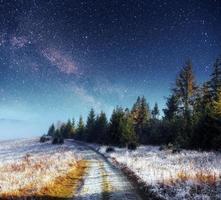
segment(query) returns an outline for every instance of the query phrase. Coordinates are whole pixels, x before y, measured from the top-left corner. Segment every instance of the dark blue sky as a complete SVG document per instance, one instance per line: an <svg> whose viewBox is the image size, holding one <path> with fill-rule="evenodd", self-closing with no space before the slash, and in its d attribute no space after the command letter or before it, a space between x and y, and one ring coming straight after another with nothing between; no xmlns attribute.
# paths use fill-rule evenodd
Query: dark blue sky
<svg viewBox="0 0 221 200"><path fill-rule="evenodd" d="M50 123L59 120L63 121L71 117L78 118L81 113L85 118L87 111L92 107L97 111L103 110L110 114L115 105L130 106L136 99L138 95L145 95L151 106L157 101L162 108L173 84L176 76L186 59L192 59L198 83L208 79L211 72L211 67L216 58L221 52L221 0L155 0L151 1L147 0L103 0L79 1L63 0L28 0L12 1L0 0L0 138L26 137L41 134L46 131Z"/></svg>

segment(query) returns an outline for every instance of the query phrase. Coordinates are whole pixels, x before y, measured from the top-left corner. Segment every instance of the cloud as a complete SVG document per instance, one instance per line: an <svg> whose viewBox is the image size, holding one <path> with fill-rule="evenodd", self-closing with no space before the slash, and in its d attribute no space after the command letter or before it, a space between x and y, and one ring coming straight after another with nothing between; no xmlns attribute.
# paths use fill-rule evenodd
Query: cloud
<svg viewBox="0 0 221 200"><path fill-rule="evenodd" d="M41 51L45 58L46 58L54 65L58 68L60 72L67 74L73 74L77 75L78 74L78 70L74 62L69 56L65 55L60 51L53 48L47 48Z"/></svg>
<svg viewBox="0 0 221 200"><path fill-rule="evenodd" d="M15 123L21 123L25 121L23 120L17 119L5 118L0 118L0 122L4 122Z"/></svg>

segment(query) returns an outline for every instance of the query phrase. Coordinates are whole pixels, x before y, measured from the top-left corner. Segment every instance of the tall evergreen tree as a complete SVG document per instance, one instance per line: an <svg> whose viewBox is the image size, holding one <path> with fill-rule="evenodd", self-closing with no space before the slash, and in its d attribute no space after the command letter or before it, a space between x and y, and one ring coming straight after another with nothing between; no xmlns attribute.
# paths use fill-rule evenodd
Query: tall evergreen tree
<svg viewBox="0 0 221 200"><path fill-rule="evenodd" d="M187 119L189 116L191 109L191 105L193 105L193 100L195 92L197 88L195 81L195 77L193 73L192 64L190 60L188 61L187 61L176 80L176 86L173 91L174 91L175 96L177 97L181 105L181 109L183 109L183 111L185 119Z"/></svg>
<svg viewBox="0 0 221 200"><path fill-rule="evenodd" d="M93 109L91 109L88 116L86 124L86 140L90 142L91 142L95 139L96 139L95 124L95 113Z"/></svg>
<svg viewBox="0 0 221 200"><path fill-rule="evenodd" d="M211 90L210 90L212 98L215 100L217 99L219 91L221 90L221 55L220 57L216 59L216 61L214 65L213 72L211 75L211 80L209 81L210 87Z"/></svg>
<svg viewBox="0 0 221 200"><path fill-rule="evenodd" d="M63 135L61 131L62 125L59 130L59 128L57 129L56 130L53 136L52 143L53 144L63 144L64 142L64 140Z"/></svg>
<svg viewBox="0 0 221 200"><path fill-rule="evenodd" d="M169 121L170 121L174 120L177 115L179 110L178 105L178 101L175 95L171 95L168 99L167 97L166 107L167 108L163 109L164 114L164 118Z"/></svg>
<svg viewBox="0 0 221 200"><path fill-rule="evenodd" d="M145 97L143 96L142 98L138 97L136 102L133 107L131 111L132 119L133 119L136 133L139 139L142 140L142 136L144 129L151 117L151 115L150 111L149 106L146 101Z"/></svg>
<svg viewBox="0 0 221 200"><path fill-rule="evenodd" d="M212 97L210 92L210 88L209 88L210 86L208 82L207 82L203 84L202 91L202 102L201 107L203 110L203 112L207 112L208 109L211 105L212 101Z"/></svg>
<svg viewBox="0 0 221 200"><path fill-rule="evenodd" d="M74 136L74 130L72 124L70 120L69 119L65 127L65 137L63 138L73 138Z"/></svg>
<svg viewBox="0 0 221 200"><path fill-rule="evenodd" d="M121 120L122 120L124 116L124 112L122 108L120 107L116 107L118 108L114 109L110 120L109 134L110 142L111 144L118 145L120 144L121 134L122 134L120 126Z"/></svg>
<svg viewBox="0 0 221 200"><path fill-rule="evenodd" d="M64 123L62 123L60 127L59 129L58 127L58 129L60 133L63 138L68 138L68 132L66 130L66 124Z"/></svg>
<svg viewBox="0 0 221 200"><path fill-rule="evenodd" d="M108 136L108 121L105 113L103 112L101 112L97 118L96 121L96 128L95 132L96 130L97 139L98 143L100 143L107 144L109 139Z"/></svg>
<svg viewBox="0 0 221 200"><path fill-rule="evenodd" d="M83 140L85 139L85 127L84 122L82 116L80 116L79 121L77 126L76 135L76 139Z"/></svg>
<svg viewBox="0 0 221 200"><path fill-rule="evenodd" d="M142 125L146 124L151 117L151 113L150 111L149 104L147 102L145 97L143 96L141 99L141 104L140 108L139 117L138 117L141 124Z"/></svg>
<svg viewBox="0 0 221 200"><path fill-rule="evenodd" d="M217 95L216 100L214 100L213 105L213 112L216 117L220 119L221 119L221 91L219 91Z"/></svg>
<svg viewBox="0 0 221 200"><path fill-rule="evenodd" d="M122 146L129 146L127 145L134 143L132 144L136 144L137 140L133 124L133 120L131 115L127 112L126 111L124 116L120 121L119 128L121 132L120 142Z"/></svg>
<svg viewBox="0 0 221 200"><path fill-rule="evenodd" d="M75 134L76 129L75 124L75 119L73 118L71 123L72 125L72 127Z"/></svg>
<svg viewBox="0 0 221 200"><path fill-rule="evenodd" d="M139 95L131 110L131 112L133 119L134 123L136 124L138 121L140 111L141 103L141 99Z"/></svg>
<svg viewBox="0 0 221 200"><path fill-rule="evenodd" d="M159 110L158 105L159 104L155 103L154 107L151 113L152 113L153 120L154 119L158 119L160 113Z"/></svg>
<svg viewBox="0 0 221 200"><path fill-rule="evenodd" d="M53 136L55 133L55 127L53 123L49 128L47 135L49 136Z"/></svg>

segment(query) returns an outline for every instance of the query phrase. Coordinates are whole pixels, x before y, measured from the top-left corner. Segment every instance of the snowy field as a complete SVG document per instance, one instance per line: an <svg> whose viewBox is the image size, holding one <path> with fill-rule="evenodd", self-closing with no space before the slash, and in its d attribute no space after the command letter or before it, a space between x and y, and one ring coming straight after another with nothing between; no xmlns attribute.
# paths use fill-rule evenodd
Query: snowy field
<svg viewBox="0 0 221 200"><path fill-rule="evenodd" d="M113 189L116 185L117 176L115 171L108 171L109 167L102 158L82 146L74 144L72 141L66 141L64 145L53 145L49 143L39 143L38 139L26 139L14 141L6 141L0 142L0 198L6 199L10 196L18 197L25 196L43 196L70 197L75 196L78 185L82 180L86 170L89 166L92 175L88 174L85 183L93 181L94 185L86 184L77 196L81 199L87 199L89 195L84 195L90 193L95 193L95 176L98 180L97 185L108 179L108 185L112 185L110 193L112 195L118 191L118 195L124 195L125 191L120 193L119 191L120 185ZM106 153L106 146L90 145L98 150L112 161L117 161L118 165L123 168L127 167L148 186L149 190L163 199L182 200L180 199L210 200L221 199L221 154L213 152L181 151L181 153L173 153L168 150L159 151L159 147L145 146L141 146L135 151L129 151L125 149L115 148L115 152L110 153ZM119 177L117 183L121 184L126 181L121 181L122 177ZM102 191L106 187L102 186L96 188ZM102 165L106 166L105 170L99 166ZM107 174L103 176L104 170ZM88 186L91 190L85 189ZM114 182L111 181L114 176ZM100 167L92 167L96 165Z"/></svg>
<svg viewBox="0 0 221 200"><path fill-rule="evenodd" d="M0 142L0 197L2 198L10 196L46 196L71 196L74 190L74 184L67 179L67 175L69 176L73 175L77 176L76 169L81 159L81 156L77 149L72 147L73 145L68 144L60 145L52 145L49 143L39 143L39 138L37 139L26 139L14 141L6 141ZM71 186L71 188L63 188L64 184Z"/></svg>
<svg viewBox="0 0 221 200"><path fill-rule="evenodd" d="M72 140L66 140L64 145L53 145L49 142L45 143L40 143L39 138L35 139L31 139L12 141L8 141L0 142L0 199L9 200L46 199L65 199L87 200L92 199L97 200L105 199L114 200L120 199L129 200L140 200L141 198L136 192L134 188L121 171L114 168L99 154L98 154L87 147L76 143Z"/></svg>
<svg viewBox="0 0 221 200"><path fill-rule="evenodd" d="M152 191L164 199L199 199L197 200L205 199L209 199L213 200L217 199L221 199L221 153L208 152L186 151L184 150L180 153L173 153L169 151L159 151L159 147L147 146L141 146L135 151L128 151L124 149L115 148L115 152L109 153L105 153L106 147L104 146L100 147L93 145L96 148L104 155L111 158L119 163L121 168L127 167L131 170L143 181L150 187Z"/></svg>

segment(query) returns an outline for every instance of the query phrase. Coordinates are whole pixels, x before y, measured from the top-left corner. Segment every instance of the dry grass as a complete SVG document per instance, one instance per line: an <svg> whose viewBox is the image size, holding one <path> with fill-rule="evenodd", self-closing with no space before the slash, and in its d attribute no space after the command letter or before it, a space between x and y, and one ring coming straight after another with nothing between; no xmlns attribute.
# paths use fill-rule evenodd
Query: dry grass
<svg viewBox="0 0 221 200"><path fill-rule="evenodd" d="M80 156L75 154L77 153L74 150L66 147L67 146L56 146L48 145L47 149L41 150L41 147L39 143L39 151L32 153L24 151L21 155L17 156L14 160L10 158L9 160L3 161L0 164L0 199L17 199L25 197L41 197L48 196L46 197L68 198L73 196L80 182L81 182L88 164L86 161L82 160ZM38 142L37 147L38 149Z"/></svg>
<svg viewBox="0 0 221 200"><path fill-rule="evenodd" d="M165 151L159 151L158 147L146 146L140 146L137 150L132 152L122 149L115 148L115 152L107 154L105 152L106 147L100 147L100 152L116 160L120 164L122 168L125 167L129 168L133 173L149 186L151 187L153 191L160 195L164 199L171 199L175 200L186 199L221 199L221 154L216 152L208 152L186 151L185 150L180 153L173 153Z"/></svg>
<svg viewBox="0 0 221 200"><path fill-rule="evenodd" d="M207 184L211 186L216 185L216 184L220 179L219 174L214 173L216 172L203 171L203 170L196 172L192 175L186 171L181 170L181 171L177 173L176 178L177 176L176 180L173 180L173 177L171 181L173 182L182 181L180 182L185 182L189 180L190 180L198 184Z"/></svg>
<svg viewBox="0 0 221 200"><path fill-rule="evenodd" d="M1 198L6 198L12 197L15 199L21 197L32 197L30 196L39 197L45 197L43 196L50 197L65 198L69 198L73 197L80 183L81 182L87 166L87 162L83 160L79 161L75 164L76 165L70 166L70 170L64 176L60 176L56 177L53 181L50 182L45 186L39 189L36 188L35 185L31 184L28 185L23 188L20 189L15 191L3 193L1 196L3 197Z"/></svg>

